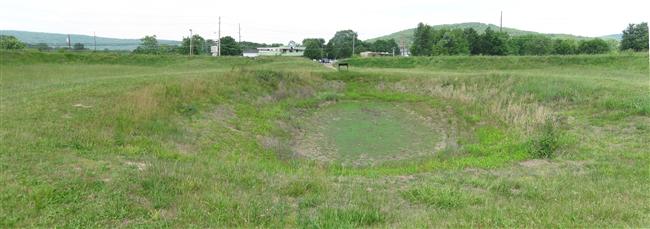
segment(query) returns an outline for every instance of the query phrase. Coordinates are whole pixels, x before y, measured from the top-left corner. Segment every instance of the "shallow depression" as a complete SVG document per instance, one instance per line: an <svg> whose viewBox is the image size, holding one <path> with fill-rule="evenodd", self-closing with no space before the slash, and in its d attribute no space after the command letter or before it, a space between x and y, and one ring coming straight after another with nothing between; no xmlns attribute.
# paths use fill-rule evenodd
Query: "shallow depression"
<svg viewBox="0 0 650 229"><path fill-rule="evenodd" d="M411 109L412 104L406 103L393 103L373 101L343 101L322 108L305 120L303 131L295 138L294 151L297 155L324 162L339 163L344 166L373 166L389 161L405 160L433 155L447 146L450 139L450 134L445 115L435 110L417 112Z"/></svg>

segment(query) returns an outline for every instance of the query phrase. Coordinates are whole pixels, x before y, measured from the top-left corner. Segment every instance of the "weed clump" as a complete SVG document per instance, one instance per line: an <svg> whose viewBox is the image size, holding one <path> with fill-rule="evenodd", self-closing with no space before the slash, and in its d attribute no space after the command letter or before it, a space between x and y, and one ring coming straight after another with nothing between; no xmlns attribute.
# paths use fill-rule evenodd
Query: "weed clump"
<svg viewBox="0 0 650 229"><path fill-rule="evenodd" d="M560 129L557 121L552 119L547 119L547 121L542 124L539 133L531 141L531 151L530 149L531 155L535 158L553 158L560 147Z"/></svg>

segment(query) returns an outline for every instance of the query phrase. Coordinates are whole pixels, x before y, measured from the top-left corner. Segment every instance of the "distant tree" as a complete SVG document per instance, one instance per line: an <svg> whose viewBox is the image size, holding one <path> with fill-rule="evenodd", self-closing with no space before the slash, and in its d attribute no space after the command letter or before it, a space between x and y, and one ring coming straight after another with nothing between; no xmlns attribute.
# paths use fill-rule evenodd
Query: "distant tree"
<svg viewBox="0 0 650 229"><path fill-rule="evenodd" d="M158 53L163 54L174 54L182 52L180 51L181 47L180 46L164 44L160 44L158 49Z"/></svg>
<svg viewBox="0 0 650 229"><path fill-rule="evenodd" d="M204 54L209 53L205 46L205 40L199 35L197 34L192 36L191 44L192 46L192 54L195 55L200 55ZM188 37L184 37L181 43L181 47L178 50L179 53L185 55L189 55L190 53L190 38Z"/></svg>
<svg viewBox="0 0 650 229"><path fill-rule="evenodd" d="M158 54L160 53L159 44L157 40L156 35L151 35L153 36L145 36L144 38L140 39L141 43L133 52L135 53L144 54Z"/></svg>
<svg viewBox="0 0 650 229"><path fill-rule="evenodd" d="M237 56L242 55L243 51L242 49L233 37L227 36L226 37L222 37L220 40L221 44L221 55L228 56Z"/></svg>
<svg viewBox="0 0 650 229"><path fill-rule="evenodd" d="M476 55L480 54L480 49L479 40L480 38L478 32L472 28L468 28L463 31L464 32L464 36L468 43L471 56L472 55Z"/></svg>
<svg viewBox="0 0 650 229"><path fill-rule="evenodd" d="M32 48L34 48L40 51L48 51L52 50L52 46L51 48L47 43L37 43L32 46Z"/></svg>
<svg viewBox="0 0 650 229"><path fill-rule="evenodd" d="M323 57L324 53L325 44L325 40L321 38L307 38L302 41L303 46L305 47L304 56L310 59L320 59Z"/></svg>
<svg viewBox="0 0 650 229"><path fill-rule="evenodd" d="M410 48L411 55L416 56L427 56L432 55L432 51L434 43L433 38L432 27L423 23L419 23L417 27L414 32L414 40Z"/></svg>
<svg viewBox="0 0 650 229"><path fill-rule="evenodd" d="M357 53L361 52L363 44L358 38L357 33L351 30L343 30L336 32L333 38L328 41L326 48L327 55L331 58L339 59L340 58L347 58L352 56L352 52L353 38L355 41L355 45L360 48L355 47L355 52Z"/></svg>
<svg viewBox="0 0 650 229"><path fill-rule="evenodd" d="M84 44L80 43L76 43L74 44L73 45L73 50L76 51L80 51L85 50L85 48Z"/></svg>
<svg viewBox="0 0 650 229"><path fill-rule="evenodd" d="M245 41L241 41L243 42L240 42L240 46L242 49L243 50L247 50L256 49L262 47L269 47L270 45L263 43L258 43Z"/></svg>
<svg viewBox="0 0 650 229"><path fill-rule="evenodd" d="M597 38L596 39L586 40L584 40L580 41L580 43L578 47L578 52L581 54L599 54L606 53L610 51L610 47L607 42L601 39Z"/></svg>
<svg viewBox="0 0 650 229"><path fill-rule="evenodd" d="M433 48L433 55L469 55L470 51L469 44L466 38L465 38L463 30L459 29L445 31L444 32L439 39L434 37L436 43Z"/></svg>
<svg viewBox="0 0 650 229"><path fill-rule="evenodd" d="M23 49L27 46L26 45L15 37L13 36L0 35L0 49L12 49L16 50L19 49Z"/></svg>
<svg viewBox="0 0 650 229"><path fill-rule="evenodd" d="M574 40L570 39L556 39L555 41L554 39L553 50L553 54L560 55L569 55L576 54L577 50L576 42Z"/></svg>
<svg viewBox="0 0 650 229"><path fill-rule="evenodd" d="M378 52L384 52L391 53L395 52L395 55L400 55L400 50L399 46L395 40L393 39L380 40L382 39L378 40L374 42L366 44L369 51Z"/></svg>
<svg viewBox="0 0 650 229"><path fill-rule="evenodd" d="M510 49L512 54L523 55L547 55L553 53L553 41L548 36L542 35L532 34L527 35L517 36L510 39Z"/></svg>
<svg viewBox="0 0 650 229"><path fill-rule="evenodd" d="M506 55L508 52L508 45L509 35L504 32L497 32L493 31L489 26L482 35L479 36L478 48L479 54L488 55Z"/></svg>
<svg viewBox="0 0 650 229"><path fill-rule="evenodd" d="M623 31L623 36L620 45L621 50L646 51L648 50L648 43L649 35L648 26L647 22L644 22L640 24L629 24L628 28Z"/></svg>

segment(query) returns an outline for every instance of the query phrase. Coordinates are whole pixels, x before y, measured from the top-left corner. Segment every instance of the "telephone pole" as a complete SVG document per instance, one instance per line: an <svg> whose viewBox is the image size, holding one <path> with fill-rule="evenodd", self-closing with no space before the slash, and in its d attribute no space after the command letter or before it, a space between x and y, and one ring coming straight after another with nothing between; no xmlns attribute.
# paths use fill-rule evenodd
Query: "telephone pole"
<svg viewBox="0 0 650 229"><path fill-rule="evenodd" d="M69 33L67 37L68 48L71 49L71 39Z"/></svg>
<svg viewBox="0 0 650 229"><path fill-rule="evenodd" d="M219 15L218 22L218 42L217 44L218 54L216 55L221 56L221 40L220 42L221 36L220 30L221 26L221 18Z"/></svg>
<svg viewBox="0 0 650 229"><path fill-rule="evenodd" d="M355 52L355 46L356 34L353 34L352 49L352 57L354 56Z"/></svg>
<svg viewBox="0 0 650 229"><path fill-rule="evenodd" d="M93 32L94 46L94 51L96 52L97 51L96 38L96 34L97 33Z"/></svg>
<svg viewBox="0 0 650 229"><path fill-rule="evenodd" d="M238 24L238 34L239 38L238 36L239 40L238 38L239 43L241 43L241 24Z"/></svg>
<svg viewBox="0 0 650 229"><path fill-rule="evenodd" d="M193 44L192 39L193 41L192 36L193 36L192 33L192 29L189 29L190 35L190 45L189 56L192 56L193 50Z"/></svg>
<svg viewBox="0 0 650 229"><path fill-rule="evenodd" d="M502 27L503 23L502 25L503 19L503 11L501 11L500 20L500 32L502 32L502 31L503 25Z"/></svg>

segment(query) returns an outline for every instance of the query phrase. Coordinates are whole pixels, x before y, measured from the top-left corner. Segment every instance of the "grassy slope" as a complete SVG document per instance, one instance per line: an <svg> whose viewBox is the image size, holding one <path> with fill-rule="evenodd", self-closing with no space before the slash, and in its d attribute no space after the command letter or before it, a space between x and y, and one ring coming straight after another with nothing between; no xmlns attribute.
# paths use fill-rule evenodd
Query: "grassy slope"
<svg viewBox="0 0 650 229"><path fill-rule="evenodd" d="M436 29L460 29L473 28L480 33L484 31L489 27L497 32L499 30L499 26L491 24L478 23L474 22L468 23L447 24L439 25L434 25L433 28ZM400 41L400 39L404 39L407 44L411 43L413 39L414 28L411 28L376 38L370 39L367 41L373 41L379 39L395 39L396 41ZM526 31L517 29L504 27L503 31L513 36L518 36L532 34L541 34L539 33L530 31ZM552 38L573 39L585 39L586 37L577 36L568 34L545 34ZM612 35L611 35L601 37L604 39L621 40L616 38L616 36Z"/></svg>
<svg viewBox="0 0 650 229"><path fill-rule="evenodd" d="M551 57L444 57L413 59L378 59L352 60L351 72L331 72L309 61L298 59L197 58L0 52L0 226L5 227L87 227L168 226L175 227L264 226L337 227L363 226L416 227L430 226L572 227L626 226L637 227L650 224L649 177L650 100L647 55ZM301 127L296 117L314 111L325 101L357 99L425 103L418 112L425 114L432 108L446 108L463 120L459 127L471 130L459 142L460 148L426 160L367 168L347 168L319 165L290 156L291 129ZM561 147L553 160L518 161L530 159L529 146L548 117L558 121Z"/></svg>

